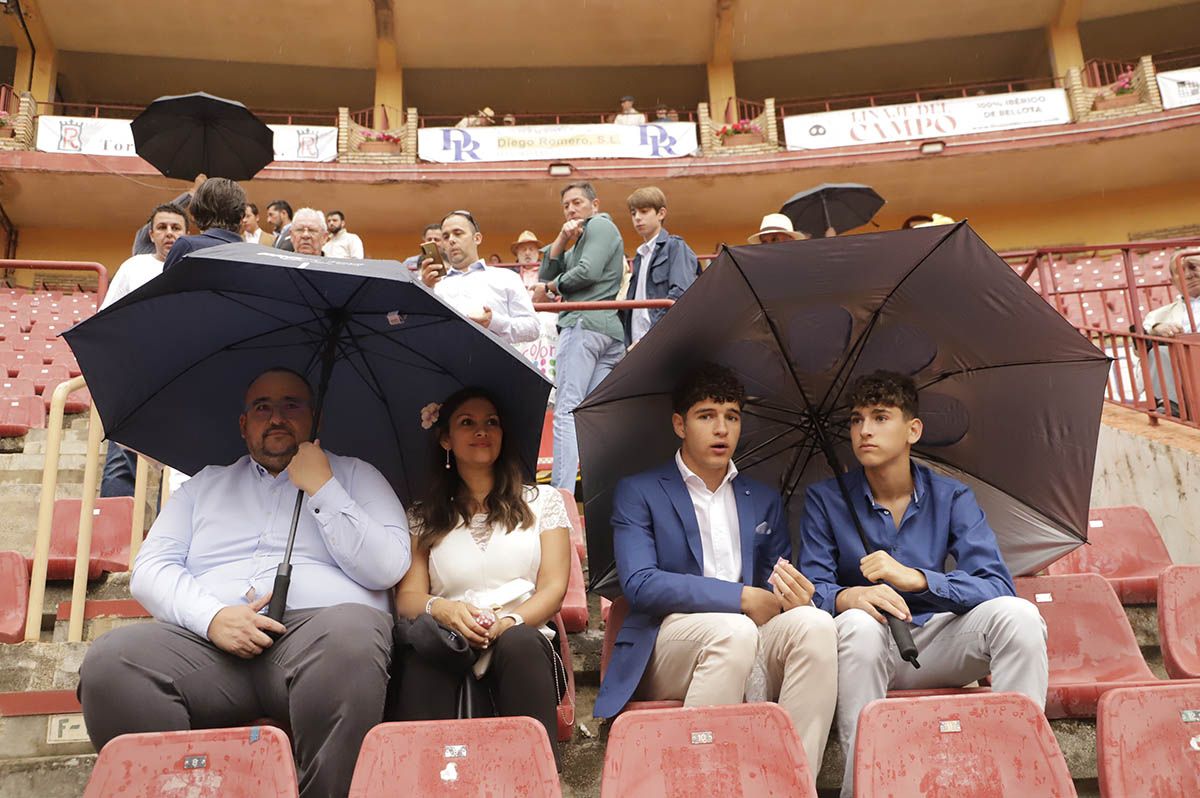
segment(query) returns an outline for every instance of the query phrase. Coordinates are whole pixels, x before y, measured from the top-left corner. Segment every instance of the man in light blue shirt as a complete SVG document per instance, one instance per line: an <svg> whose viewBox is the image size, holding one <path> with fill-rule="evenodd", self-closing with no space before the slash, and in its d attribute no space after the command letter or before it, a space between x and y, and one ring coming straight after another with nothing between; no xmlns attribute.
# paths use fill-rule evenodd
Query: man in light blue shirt
<svg viewBox="0 0 1200 798"><path fill-rule="evenodd" d="M97 750L118 734L244 725L264 716L288 723L291 729L302 797L346 795L362 738L382 717L392 647L390 593L410 564L409 530L402 505L383 476L364 460L327 453L309 439L312 426L312 391L302 376L287 369L270 369L259 376L248 388L239 427L250 453L229 466L207 466L172 496L153 526L134 564L130 591L160 622L118 628L93 643L82 666L79 693L89 734ZM284 554L297 488L306 495L295 539L292 580L282 625L260 613L268 605L276 568Z"/></svg>
<svg viewBox="0 0 1200 798"><path fill-rule="evenodd" d="M836 714L839 736L846 760L841 792L843 798L853 795L855 733L860 712L871 701L884 698L888 690L960 687L991 674L992 690L1020 692L1044 708L1048 681L1045 624L1034 605L1015 596L1013 584L992 531L970 488L913 461L910 452L922 433L917 390L911 377L883 371L859 378L849 392L851 444L861 467L843 476L853 508L848 506L835 477L808 488L802 521L800 570L814 583L813 603L834 615L838 634L838 700ZM883 614L914 623L913 638L920 652L920 670L901 660ZM869 554L858 537L851 513L857 513L873 550ZM945 569L948 557L954 560L954 570Z"/></svg>

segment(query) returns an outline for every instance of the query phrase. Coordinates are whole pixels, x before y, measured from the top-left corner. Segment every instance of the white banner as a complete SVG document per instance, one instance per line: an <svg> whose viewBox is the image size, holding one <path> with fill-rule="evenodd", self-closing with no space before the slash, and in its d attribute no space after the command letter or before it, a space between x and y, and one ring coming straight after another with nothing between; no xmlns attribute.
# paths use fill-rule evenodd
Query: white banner
<svg viewBox="0 0 1200 798"><path fill-rule="evenodd" d="M1161 72L1156 75L1164 109L1169 109L1200 104L1200 67Z"/></svg>
<svg viewBox="0 0 1200 798"><path fill-rule="evenodd" d="M82 117L38 116L36 150L46 152L136 157L130 120ZM275 161L288 161L332 162L337 158L337 128L329 126L269 125L274 134Z"/></svg>
<svg viewBox="0 0 1200 798"><path fill-rule="evenodd" d="M965 135L1021 128L1066 124L1072 121L1069 104L1065 91L1060 88L1034 91L950 99L898 105L869 107L785 117L784 128L789 151L876 144Z"/></svg>
<svg viewBox="0 0 1200 798"><path fill-rule="evenodd" d="M448 128L423 128L418 130L418 156L423 160L442 163L548 160L566 160L576 158L623 158L656 159L690 156L698 150L696 127L693 123L669 122L640 125L598 124Z"/></svg>

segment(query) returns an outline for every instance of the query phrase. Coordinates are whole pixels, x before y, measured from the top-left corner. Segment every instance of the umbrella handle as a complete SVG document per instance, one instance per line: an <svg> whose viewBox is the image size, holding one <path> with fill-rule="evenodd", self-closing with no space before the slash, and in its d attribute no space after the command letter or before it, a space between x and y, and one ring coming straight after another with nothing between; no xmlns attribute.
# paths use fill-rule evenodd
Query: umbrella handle
<svg viewBox="0 0 1200 798"><path fill-rule="evenodd" d="M292 567L290 563L285 561L278 565L267 615L272 619L282 624L283 616L286 608L288 591L289 590ZM279 634L268 632L270 636L277 638Z"/></svg>
<svg viewBox="0 0 1200 798"><path fill-rule="evenodd" d="M884 614L902 659L910 663L914 669L919 669L920 665L918 661L918 650L913 639L909 625L899 618L885 612Z"/></svg>

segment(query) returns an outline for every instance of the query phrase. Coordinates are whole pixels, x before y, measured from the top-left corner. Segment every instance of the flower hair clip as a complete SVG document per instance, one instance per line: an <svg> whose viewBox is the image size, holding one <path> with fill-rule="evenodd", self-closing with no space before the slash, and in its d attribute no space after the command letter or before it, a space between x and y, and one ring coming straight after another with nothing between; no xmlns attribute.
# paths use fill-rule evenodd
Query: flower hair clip
<svg viewBox="0 0 1200 798"><path fill-rule="evenodd" d="M420 413L421 419L421 427L427 430L432 428L436 424L439 419L439 414L441 405L438 403L429 403L421 409Z"/></svg>

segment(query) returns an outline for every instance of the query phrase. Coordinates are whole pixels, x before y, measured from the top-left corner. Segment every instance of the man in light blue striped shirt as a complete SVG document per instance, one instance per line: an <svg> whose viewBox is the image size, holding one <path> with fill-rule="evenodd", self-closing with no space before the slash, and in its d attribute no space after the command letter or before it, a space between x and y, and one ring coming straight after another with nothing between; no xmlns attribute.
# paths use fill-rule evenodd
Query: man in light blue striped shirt
<svg viewBox="0 0 1200 798"><path fill-rule="evenodd" d="M97 750L117 734L243 725L265 716L290 724L302 796L346 795L362 738L382 717L391 653L390 591L410 567L410 539L404 509L384 477L364 460L327 453L309 440L312 422L312 390L301 375L286 369L270 369L250 384L239 426L250 453L229 466L207 466L170 498L138 554L131 581L131 592L160 622L118 628L94 642L81 668L80 695L89 734ZM306 494L295 539L292 581L282 625L262 614L285 549L297 488Z"/></svg>

